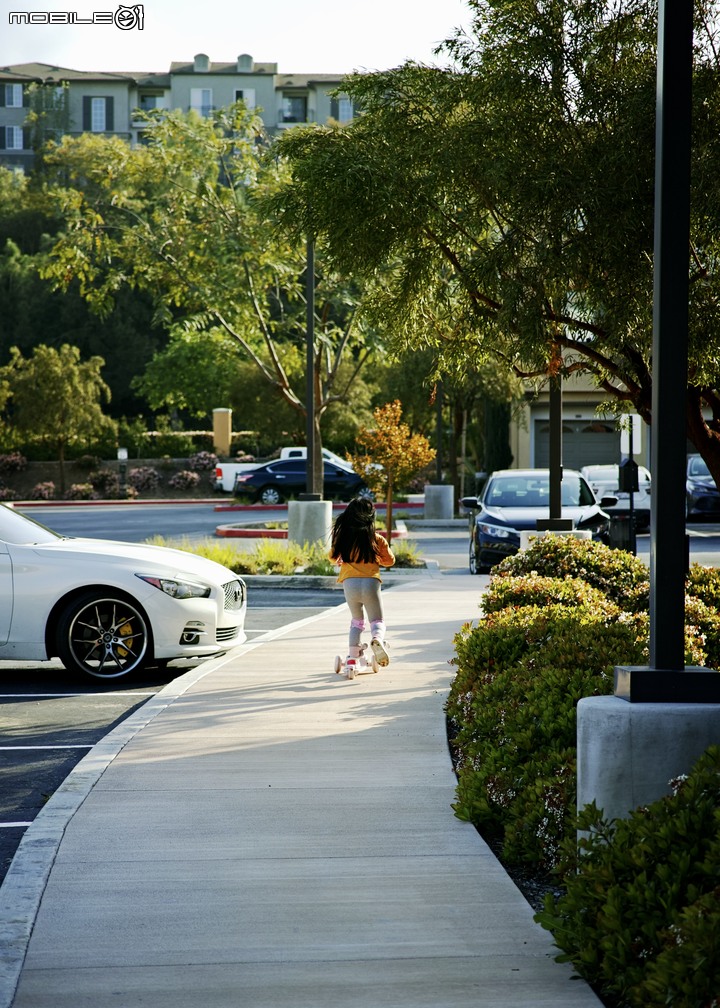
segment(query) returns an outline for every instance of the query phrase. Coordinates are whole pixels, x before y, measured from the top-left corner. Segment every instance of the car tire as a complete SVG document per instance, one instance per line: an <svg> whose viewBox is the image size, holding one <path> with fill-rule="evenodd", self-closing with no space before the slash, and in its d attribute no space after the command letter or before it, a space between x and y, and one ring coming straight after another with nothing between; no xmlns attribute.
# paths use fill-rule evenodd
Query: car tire
<svg viewBox="0 0 720 1008"><path fill-rule="evenodd" d="M469 570L471 575L478 575L484 572L483 571L478 561L478 560L475 548L475 544L473 540L471 540L469 550Z"/></svg>
<svg viewBox="0 0 720 1008"><path fill-rule="evenodd" d="M271 505L276 505L281 503L283 499L281 494L276 488L267 486L263 488L258 495L258 499L262 504Z"/></svg>
<svg viewBox="0 0 720 1008"><path fill-rule="evenodd" d="M63 609L57 624L57 653L65 668L88 677L107 680L120 678L143 668L152 659L152 636L147 617L137 604L118 593L91 590L77 597Z"/></svg>

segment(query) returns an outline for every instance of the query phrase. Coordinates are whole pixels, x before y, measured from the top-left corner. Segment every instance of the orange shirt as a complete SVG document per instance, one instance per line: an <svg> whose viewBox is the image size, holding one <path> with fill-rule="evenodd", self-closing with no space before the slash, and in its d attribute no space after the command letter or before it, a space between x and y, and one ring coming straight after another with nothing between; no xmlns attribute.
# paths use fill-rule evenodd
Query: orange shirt
<svg viewBox="0 0 720 1008"><path fill-rule="evenodd" d="M395 557L385 537L376 532L375 537L376 543L377 561L368 563L360 562L343 561L331 554L330 559L341 566L337 581L341 582L349 578L358 577L371 577L381 580L379 572L381 567L391 567L395 562Z"/></svg>

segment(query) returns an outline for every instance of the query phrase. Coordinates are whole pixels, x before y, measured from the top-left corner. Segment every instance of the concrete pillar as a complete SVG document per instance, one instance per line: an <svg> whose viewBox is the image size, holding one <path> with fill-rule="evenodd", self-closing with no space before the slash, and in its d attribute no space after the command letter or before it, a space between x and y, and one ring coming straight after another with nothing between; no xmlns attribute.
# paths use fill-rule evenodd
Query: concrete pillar
<svg viewBox="0 0 720 1008"><path fill-rule="evenodd" d="M614 696L581 698L577 710L577 804L579 809L593 800L607 818L624 818L637 807L648 804L670 793L669 781L690 771L695 762L710 745L720 744L720 704L682 703L632 703Z"/></svg>
<svg viewBox="0 0 720 1008"><path fill-rule="evenodd" d="M217 455L222 457L230 455L230 451L232 436L232 410L228 408L217 408L213 410L213 434L214 450Z"/></svg>
<svg viewBox="0 0 720 1008"><path fill-rule="evenodd" d="M300 545L311 545L320 541L329 551L332 525L332 502L323 500L301 501L291 499L288 503L288 541Z"/></svg>
<svg viewBox="0 0 720 1008"><path fill-rule="evenodd" d="M453 485L437 484L426 484L424 488L425 493L424 508L424 519L452 519L454 515L454 489Z"/></svg>

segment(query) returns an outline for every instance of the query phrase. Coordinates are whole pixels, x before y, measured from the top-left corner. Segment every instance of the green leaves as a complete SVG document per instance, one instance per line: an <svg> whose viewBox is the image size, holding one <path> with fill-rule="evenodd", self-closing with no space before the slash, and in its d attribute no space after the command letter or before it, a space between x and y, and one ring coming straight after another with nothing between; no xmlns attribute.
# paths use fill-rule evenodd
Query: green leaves
<svg viewBox="0 0 720 1008"><path fill-rule="evenodd" d="M562 863L566 893L559 897L547 896L544 910L535 920L551 931L563 954L557 958L574 964L579 973L615 1003L640 1008L658 1008L670 1004L679 1008L697 1008L711 1003L718 993L720 897L717 881L720 863L720 747L711 747L671 795L610 824L601 819L595 806L589 806L578 816L578 828L585 832L578 858L573 837L564 843Z"/></svg>

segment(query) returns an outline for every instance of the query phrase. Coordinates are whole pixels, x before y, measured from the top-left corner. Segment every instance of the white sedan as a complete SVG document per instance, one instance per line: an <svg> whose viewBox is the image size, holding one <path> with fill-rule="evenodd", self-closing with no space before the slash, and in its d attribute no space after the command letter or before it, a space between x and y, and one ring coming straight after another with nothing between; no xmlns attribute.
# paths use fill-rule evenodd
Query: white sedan
<svg viewBox="0 0 720 1008"><path fill-rule="evenodd" d="M164 663L172 659L216 656L245 641L246 585L235 573L221 565L191 553L163 547L94 539L63 537L5 505L0 505L0 658L14 660L46 660L57 656L68 670L102 679L120 678L151 663Z"/></svg>

